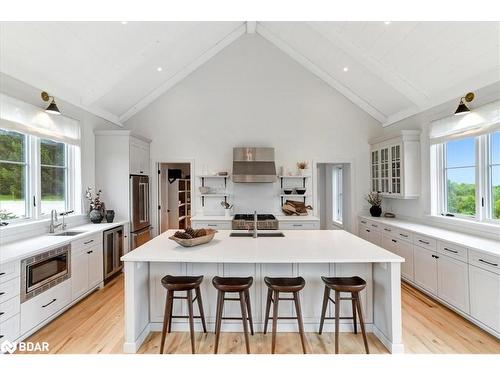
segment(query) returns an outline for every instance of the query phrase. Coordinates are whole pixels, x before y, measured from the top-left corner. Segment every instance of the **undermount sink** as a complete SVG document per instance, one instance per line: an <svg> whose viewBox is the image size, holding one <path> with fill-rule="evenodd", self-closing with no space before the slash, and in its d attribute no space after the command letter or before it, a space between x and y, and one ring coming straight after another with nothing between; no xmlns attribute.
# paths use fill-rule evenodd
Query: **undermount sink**
<svg viewBox="0 0 500 375"><path fill-rule="evenodd" d="M257 237L285 237L284 233L280 232L275 232L273 233L267 232L263 233L257 233ZM245 238L253 237L253 233L249 232L232 232L230 235L230 237L247 237Z"/></svg>
<svg viewBox="0 0 500 375"><path fill-rule="evenodd" d="M54 234L51 235L55 236L75 236L86 232L82 231L65 231L63 232L58 233Z"/></svg>

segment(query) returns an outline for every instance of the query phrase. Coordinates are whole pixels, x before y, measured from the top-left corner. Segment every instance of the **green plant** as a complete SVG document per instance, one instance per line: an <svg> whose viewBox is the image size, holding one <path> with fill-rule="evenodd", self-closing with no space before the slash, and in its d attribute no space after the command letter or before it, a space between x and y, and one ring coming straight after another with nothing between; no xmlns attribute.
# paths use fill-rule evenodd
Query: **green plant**
<svg viewBox="0 0 500 375"><path fill-rule="evenodd" d="M372 192L368 193L365 199L371 206L380 206L382 202L382 198L378 192Z"/></svg>

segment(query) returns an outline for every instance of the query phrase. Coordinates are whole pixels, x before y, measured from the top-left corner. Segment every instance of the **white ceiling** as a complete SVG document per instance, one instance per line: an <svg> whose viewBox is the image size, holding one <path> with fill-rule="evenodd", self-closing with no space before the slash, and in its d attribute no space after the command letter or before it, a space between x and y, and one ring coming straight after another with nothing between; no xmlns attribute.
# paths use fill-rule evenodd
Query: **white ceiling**
<svg viewBox="0 0 500 375"><path fill-rule="evenodd" d="M106 22L52 23L0 23L0 71L45 90L55 96L83 107L102 117L117 123L125 121L246 32L255 32L264 37L381 122L386 125L458 97L469 91L500 81L500 22L357 22L219 22Z"/></svg>

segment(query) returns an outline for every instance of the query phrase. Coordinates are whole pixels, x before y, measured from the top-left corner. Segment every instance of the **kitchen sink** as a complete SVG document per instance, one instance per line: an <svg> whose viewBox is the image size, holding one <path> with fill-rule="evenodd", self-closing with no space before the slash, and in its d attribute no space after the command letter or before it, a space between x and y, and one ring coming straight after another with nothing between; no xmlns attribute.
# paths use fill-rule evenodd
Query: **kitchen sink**
<svg viewBox="0 0 500 375"><path fill-rule="evenodd" d="M55 234L51 234L54 236L75 236L86 232L82 231L65 231Z"/></svg>
<svg viewBox="0 0 500 375"><path fill-rule="evenodd" d="M257 237L285 237L284 233L280 232L275 232L273 233L267 232L263 233L259 233L258 232ZM247 237L245 238L253 237L253 233L247 232L232 232L230 235L230 237Z"/></svg>

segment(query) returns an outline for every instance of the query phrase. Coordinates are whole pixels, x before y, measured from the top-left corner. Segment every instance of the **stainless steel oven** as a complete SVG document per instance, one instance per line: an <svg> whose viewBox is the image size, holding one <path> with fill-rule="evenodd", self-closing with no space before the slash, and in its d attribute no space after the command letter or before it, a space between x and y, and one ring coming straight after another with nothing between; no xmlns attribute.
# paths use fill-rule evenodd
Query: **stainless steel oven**
<svg viewBox="0 0 500 375"><path fill-rule="evenodd" d="M21 302L24 302L71 277L70 257L71 251L71 245L68 244L22 260L21 263Z"/></svg>

